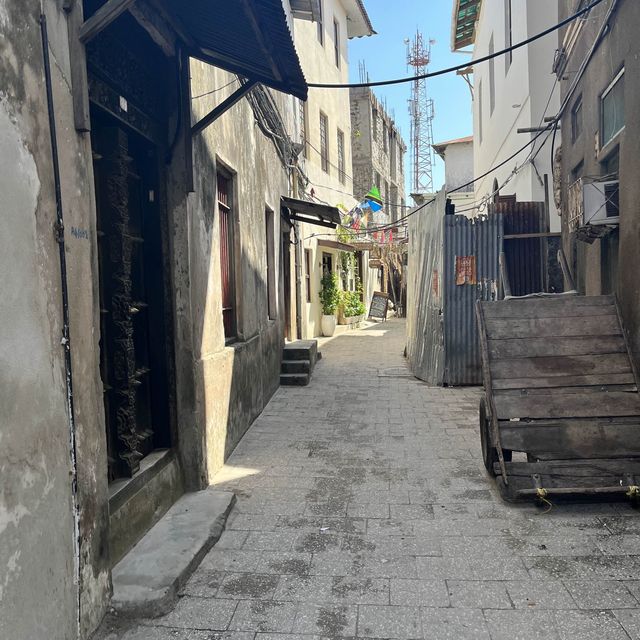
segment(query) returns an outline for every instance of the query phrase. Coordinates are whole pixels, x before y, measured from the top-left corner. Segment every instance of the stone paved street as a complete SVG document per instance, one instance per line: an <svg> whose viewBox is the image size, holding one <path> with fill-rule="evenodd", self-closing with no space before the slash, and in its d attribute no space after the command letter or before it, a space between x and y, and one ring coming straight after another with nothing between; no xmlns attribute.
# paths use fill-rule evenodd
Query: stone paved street
<svg viewBox="0 0 640 640"><path fill-rule="evenodd" d="M236 449L215 484L236 492L238 500L222 537L189 581L175 610L164 618L147 620L110 636L127 640L287 640L352 637L441 640L640 639L640 518L628 504L557 504L547 513L535 506L503 504L482 466L477 428L478 389L432 389L408 375L403 358L404 322L394 320L340 336L322 345L322 357L307 388L281 388Z"/></svg>

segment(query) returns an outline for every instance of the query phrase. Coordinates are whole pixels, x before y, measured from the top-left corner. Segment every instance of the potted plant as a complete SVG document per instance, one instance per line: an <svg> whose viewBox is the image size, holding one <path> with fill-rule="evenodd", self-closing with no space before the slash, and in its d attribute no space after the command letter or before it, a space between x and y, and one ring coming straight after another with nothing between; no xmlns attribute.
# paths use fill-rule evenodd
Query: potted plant
<svg viewBox="0 0 640 640"><path fill-rule="evenodd" d="M332 273L325 273L321 281L320 299L321 301L323 314L322 318L321 327L323 336L329 337L334 335L336 324L336 318L335 314L340 301L340 292L338 288L338 278L336 274Z"/></svg>
<svg viewBox="0 0 640 640"><path fill-rule="evenodd" d="M360 287L355 291L343 291L341 297L341 303L340 308L341 314L341 324L350 325L357 325L362 319L365 312L365 308L364 304L360 298Z"/></svg>

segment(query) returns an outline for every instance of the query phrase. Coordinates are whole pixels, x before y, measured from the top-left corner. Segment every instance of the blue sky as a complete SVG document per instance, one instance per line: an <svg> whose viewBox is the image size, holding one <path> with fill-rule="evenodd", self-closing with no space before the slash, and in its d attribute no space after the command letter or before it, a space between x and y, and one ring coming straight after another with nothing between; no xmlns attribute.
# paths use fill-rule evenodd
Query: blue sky
<svg viewBox="0 0 640 640"><path fill-rule="evenodd" d="M406 66L406 51L405 38L412 38L417 29L421 31L426 41L434 38L430 71L463 63L471 56L450 51L450 33L453 0L365 0L366 7L377 35L371 37L351 40L349 48L350 78L353 82L359 81L358 69L360 60L364 60L371 82L411 75ZM434 141L438 142L470 135L472 131L472 111L470 91L464 80L454 73L429 80L428 88L430 96L435 101ZM401 130L404 140L408 145L410 128L407 101L410 95L411 84L375 88L379 100L386 101L388 110L395 112L395 119ZM439 189L444 181L444 169L442 161L437 156L434 172L434 188ZM409 162L407 157L405 171L409 173ZM410 189L410 183L407 179L407 195Z"/></svg>

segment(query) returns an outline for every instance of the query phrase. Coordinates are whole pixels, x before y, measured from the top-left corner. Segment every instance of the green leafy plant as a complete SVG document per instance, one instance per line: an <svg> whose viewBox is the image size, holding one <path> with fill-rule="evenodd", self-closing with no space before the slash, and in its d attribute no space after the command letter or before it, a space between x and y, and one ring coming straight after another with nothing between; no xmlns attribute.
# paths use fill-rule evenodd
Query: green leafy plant
<svg viewBox="0 0 640 640"><path fill-rule="evenodd" d="M341 300L340 304L344 317L352 317L364 315L366 310L364 304L361 299L362 291L362 286L359 278L356 278L356 291L345 291L341 292Z"/></svg>
<svg viewBox="0 0 640 640"><path fill-rule="evenodd" d="M321 284L321 289L319 294L324 316L325 315L334 315L341 299L340 291L338 287L338 276L334 273L327 273L322 277Z"/></svg>

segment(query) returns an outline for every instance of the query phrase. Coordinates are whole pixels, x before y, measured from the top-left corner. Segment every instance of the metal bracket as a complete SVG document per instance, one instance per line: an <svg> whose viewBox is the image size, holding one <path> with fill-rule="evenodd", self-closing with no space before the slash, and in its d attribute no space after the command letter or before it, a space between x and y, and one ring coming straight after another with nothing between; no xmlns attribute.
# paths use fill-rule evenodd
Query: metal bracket
<svg viewBox="0 0 640 640"><path fill-rule="evenodd" d="M212 123L245 96L259 82L249 79L242 82L241 86L222 102L206 115L192 126L191 131L192 135L198 134Z"/></svg>

